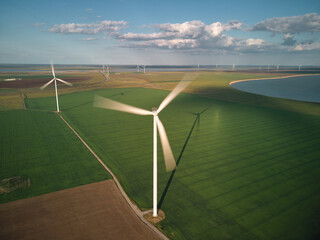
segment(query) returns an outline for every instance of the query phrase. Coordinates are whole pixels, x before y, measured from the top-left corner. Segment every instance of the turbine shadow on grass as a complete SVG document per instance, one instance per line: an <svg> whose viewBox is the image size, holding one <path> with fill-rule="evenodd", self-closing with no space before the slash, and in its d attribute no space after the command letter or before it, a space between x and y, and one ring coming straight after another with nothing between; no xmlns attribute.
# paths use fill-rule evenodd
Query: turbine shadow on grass
<svg viewBox="0 0 320 240"><path fill-rule="evenodd" d="M172 181L178 166L181 160L183 154L190 138L195 126L197 122L200 123L200 115L209 109L207 108L202 111L203 112L197 113L192 113L197 116L193 124L186 140L178 158L176 162L176 167L172 172L170 177L163 192L158 204L158 210L161 209L162 205Z"/></svg>
<svg viewBox="0 0 320 240"><path fill-rule="evenodd" d="M68 110L76 108L87 105L93 104L94 102L93 100L82 104L81 104L67 108L63 109L65 110ZM127 92L123 92L119 93L109 96L108 97L108 98L112 98L112 97L120 95L122 96L127 93L129 92L129 91Z"/></svg>

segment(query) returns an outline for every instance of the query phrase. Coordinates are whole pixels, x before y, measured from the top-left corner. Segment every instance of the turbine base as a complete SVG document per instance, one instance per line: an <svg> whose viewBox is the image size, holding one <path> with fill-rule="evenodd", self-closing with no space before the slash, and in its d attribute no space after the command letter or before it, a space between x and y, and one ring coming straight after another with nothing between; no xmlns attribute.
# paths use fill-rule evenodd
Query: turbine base
<svg viewBox="0 0 320 240"><path fill-rule="evenodd" d="M165 213L161 210L158 211L158 216L154 217L153 214L153 212L152 211L147 213L144 215L143 216L147 221L153 224L159 223L160 222L165 219Z"/></svg>

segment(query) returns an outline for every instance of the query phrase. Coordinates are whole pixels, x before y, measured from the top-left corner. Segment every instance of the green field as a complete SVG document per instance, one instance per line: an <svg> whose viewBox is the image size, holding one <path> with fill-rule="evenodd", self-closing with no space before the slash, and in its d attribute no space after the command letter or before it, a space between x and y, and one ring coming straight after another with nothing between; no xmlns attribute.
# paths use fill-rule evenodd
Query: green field
<svg viewBox="0 0 320 240"><path fill-rule="evenodd" d="M16 190L12 192L0 195L0 203L38 195L99 181L111 178L107 172L84 146L81 142L61 120L55 113L49 112L14 110L9 111L0 111L0 131L1 135L0 140L0 180L21 176L26 177L30 179L30 187Z"/></svg>
<svg viewBox="0 0 320 240"><path fill-rule="evenodd" d="M159 225L171 239L313 239L319 234L320 196L320 117L281 110L206 98L191 94L181 94L159 115L165 127L175 156L179 160L179 164L170 181L171 173L165 172L161 149L159 143L159 193L158 197L161 202L161 208L166 212L166 219ZM133 115L119 112L93 108L92 103L95 94L149 110L153 107L157 107L168 92L161 90L135 88L98 90L61 95L59 99L62 114L66 119L113 171L130 197L142 208L151 208L152 200L152 117ZM27 107L33 109L55 110L55 102L53 97L43 98L27 99ZM249 99L250 94L236 94L243 99ZM203 111L199 122L195 114ZM269 100L278 103L273 98Z"/></svg>

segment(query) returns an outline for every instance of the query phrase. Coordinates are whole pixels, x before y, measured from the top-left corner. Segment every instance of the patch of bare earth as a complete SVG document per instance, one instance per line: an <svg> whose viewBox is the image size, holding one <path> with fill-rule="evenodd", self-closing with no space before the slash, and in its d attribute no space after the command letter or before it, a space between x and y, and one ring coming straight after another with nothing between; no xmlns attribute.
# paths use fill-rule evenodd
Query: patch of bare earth
<svg viewBox="0 0 320 240"><path fill-rule="evenodd" d="M0 195L6 193L8 193L14 191L18 189L23 189L30 186L30 180L28 177L22 176L17 176L10 178L1 180L0 183Z"/></svg>
<svg viewBox="0 0 320 240"><path fill-rule="evenodd" d="M157 217L153 217L153 212L150 212L144 215L144 218L149 222L153 224L156 224L160 222L165 219L165 213L161 210L158 211L158 215Z"/></svg>
<svg viewBox="0 0 320 240"><path fill-rule="evenodd" d="M35 197L2 204L0 206L0 239L7 239L40 240L60 239L69 240L92 239L96 240L103 239L130 239L134 240L149 239L159 239L159 237L143 223L139 219L130 208L112 180L108 180L100 182L77 187L43 195Z"/></svg>

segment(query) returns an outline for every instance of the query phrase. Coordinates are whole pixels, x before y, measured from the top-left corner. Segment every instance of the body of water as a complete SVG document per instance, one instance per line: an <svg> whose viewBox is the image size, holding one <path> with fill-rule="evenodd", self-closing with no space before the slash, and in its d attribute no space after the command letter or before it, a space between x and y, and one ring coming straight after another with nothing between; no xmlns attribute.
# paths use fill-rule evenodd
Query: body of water
<svg viewBox="0 0 320 240"><path fill-rule="evenodd" d="M258 94L266 96L283 98L303 101L314 102L320 103L320 75L311 75L307 76L301 76L285 78L274 79L254 80L243 81L232 83L231 86L239 90L247 92L252 93Z"/></svg>

